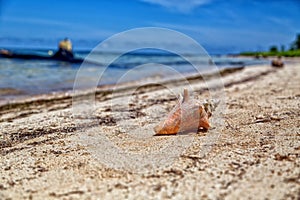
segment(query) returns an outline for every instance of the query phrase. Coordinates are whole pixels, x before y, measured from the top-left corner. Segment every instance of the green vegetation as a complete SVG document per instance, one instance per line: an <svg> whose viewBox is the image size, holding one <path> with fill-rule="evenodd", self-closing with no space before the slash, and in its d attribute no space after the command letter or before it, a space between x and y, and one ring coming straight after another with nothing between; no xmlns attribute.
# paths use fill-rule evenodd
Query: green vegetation
<svg viewBox="0 0 300 200"><path fill-rule="evenodd" d="M300 50L288 50L290 51L285 51L281 52L277 51L278 52L273 52L269 51L265 52L244 52L240 53L240 55L247 56L260 56L265 57L272 56L276 56L293 57L300 57Z"/></svg>
<svg viewBox="0 0 300 200"><path fill-rule="evenodd" d="M247 56L266 57L270 56L274 56L293 57L300 57L300 34L298 34L295 41L291 44L290 50L285 51L284 45L281 45L280 51L279 51L277 46L276 45L272 45L269 50L270 51L263 51L265 52L260 51L254 52L244 52L240 53L240 55Z"/></svg>
<svg viewBox="0 0 300 200"><path fill-rule="evenodd" d="M277 46L273 45L275 46L271 46L269 51L272 52L278 52Z"/></svg>
<svg viewBox="0 0 300 200"><path fill-rule="evenodd" d="M291 50L300 50L300 34L298 34L296 39L293 43L291 47Z"/></svg>

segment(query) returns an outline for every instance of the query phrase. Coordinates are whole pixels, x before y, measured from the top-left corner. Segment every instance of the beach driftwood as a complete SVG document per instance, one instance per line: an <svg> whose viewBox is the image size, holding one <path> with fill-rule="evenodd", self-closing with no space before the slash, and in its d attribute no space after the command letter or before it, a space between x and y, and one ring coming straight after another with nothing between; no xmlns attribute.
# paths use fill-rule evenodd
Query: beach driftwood
<svg viewBox="0 0 300 200"><path fill-rule="evenodd" d="M199 129L203 129L207 130L210 126L208 118L212 115L205 110L205 106L198 101L194 99L189 98L188 90L185 89L183 98L181 97L178 103L165 119L154 128L156 135L174 135L180 132L193 131L198 131Z"/></svg>

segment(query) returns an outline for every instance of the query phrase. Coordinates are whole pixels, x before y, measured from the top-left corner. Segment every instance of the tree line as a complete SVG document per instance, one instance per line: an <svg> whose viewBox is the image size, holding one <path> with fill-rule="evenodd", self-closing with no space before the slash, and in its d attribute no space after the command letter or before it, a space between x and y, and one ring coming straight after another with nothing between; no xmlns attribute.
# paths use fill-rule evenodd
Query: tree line
<svg viewBox="0 0 300 200"><path fill-rule="evenodd" d="M296 38L291 44L289 49L287 50L285 50L285 46L283 45L280 46L280 49L275 45L270 46L269 51L265 51L249 52L244 52L240 53L240 55L247 56L254 56L259 58L260 57L276 56L295 57L300 57L300 34L298 34L297 33Z"/></svg>
<svg viewBox="0 0 300 200"><path fill-rule="evenodd" d="M295 41L293 41L290 47L289 51L300 50L300 34L297 34ZM269 50L271 52L277 52L279 51L276 45L272 45ZM285 51L284 45L282 45L280 51L283 52Z"/></svg>

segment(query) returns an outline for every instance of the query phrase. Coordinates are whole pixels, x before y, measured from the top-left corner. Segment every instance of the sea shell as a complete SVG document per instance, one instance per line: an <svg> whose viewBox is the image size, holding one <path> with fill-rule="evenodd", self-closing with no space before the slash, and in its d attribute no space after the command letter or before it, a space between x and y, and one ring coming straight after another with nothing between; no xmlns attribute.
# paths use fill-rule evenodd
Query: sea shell
<svg viewBox="0 0 300 200"><path fill-rule="evenodd" d="M180 132L192 131L196 131L202 128L207 130L210 126L208 118L211 116L211 113L209 104L202 104L194 99L189 98L188 90L184 89L184 96L169 114L166 119L157 125L154 129L156 135L172 135L176 134Z"/></svg>

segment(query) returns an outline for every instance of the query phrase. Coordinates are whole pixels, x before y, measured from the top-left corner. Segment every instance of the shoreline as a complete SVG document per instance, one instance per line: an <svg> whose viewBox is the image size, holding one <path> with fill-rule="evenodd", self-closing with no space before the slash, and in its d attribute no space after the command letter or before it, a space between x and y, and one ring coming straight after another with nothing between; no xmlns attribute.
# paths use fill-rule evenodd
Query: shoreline
<svg viewBox="0 0 300 200"><path fill-rule="evenodd" d="M268 56L264 58L265 57L261 57L257 58L256 56L252 55L246 56L248 55L232 54L228 54L227 57L240 58L246 58L261 59L265 59L270 61L274 59L278 58L278 56ZM288 61L296 63L300 62L300 58L299 56L297 57L298 56L292 57L288 57L284 56L280 58L284 59L282 60L284 61Z"/></svg>
<svg viewBox="0 0 300 200"><path fill-rule="evenodd" d="M112 90L116 91L120 91L136 87L140 85L146 85L150 83L156 82L158 84L165 84L170 83L181 82L185 80L185 79L189 81L198 79L201 80L206 79L210 79L220 74L220 76L225 76L238 71L244 69L244 67L231 67L229 68L223 68L216 72L213 71L209 72L187 74L183 79L178 78L168 79L157 79L149 77L150 78L144 78L143 80L139 80L121 83L116 85L114 84L108 84L99 86L95 89L85 89L78 91L76 95L88 95L94 92L97 94L102 93L108 93L112 91ZM18 97L14 99L10 100L0 100L0 110L3 110L3 107L10 107L19 104L27 104L31 103L35 101L54 101L62 99L68 99L72 98L73 94L73 90L68 90L66 91L60 91L48 93L32 95L33 96Z"/></svg>

